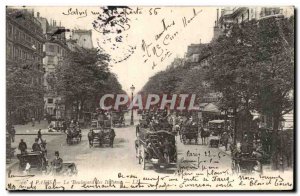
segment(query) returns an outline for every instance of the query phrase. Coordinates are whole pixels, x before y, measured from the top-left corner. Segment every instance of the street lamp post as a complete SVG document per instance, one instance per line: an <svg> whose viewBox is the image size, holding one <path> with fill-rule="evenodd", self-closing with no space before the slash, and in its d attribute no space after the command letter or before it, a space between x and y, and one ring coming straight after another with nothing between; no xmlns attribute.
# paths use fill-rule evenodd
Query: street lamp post
<svg viewBox="0 0 300 196"><path fill-rule="evenodd" d="M132 93L131 96L131 100L133 103L133 93L135 89L136 88L132 85L130 88ZM132 106L131 113L131 120L130 125L134 125L133 116L133 108Z"/></svg>

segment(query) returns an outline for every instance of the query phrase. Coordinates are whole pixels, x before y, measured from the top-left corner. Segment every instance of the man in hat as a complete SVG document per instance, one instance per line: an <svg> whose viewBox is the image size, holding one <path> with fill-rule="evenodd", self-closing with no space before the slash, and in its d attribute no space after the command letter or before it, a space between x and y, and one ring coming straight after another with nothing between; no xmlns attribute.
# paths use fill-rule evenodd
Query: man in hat
<svg viewBox="0 0 300 196"><path fill-rule="evenodd" d="M15 134L16 132L14 126L11 126L10 130L9 128L9 133L11 137L11 141L14 142L15 138Z"/></svg>
<svg viewBox="0 0 300 196"><path fill-rule="evenodd" d="M53 161L52 160L52 165L54 170L53 170L57 175L62 169L63 165L63 161L59 156L59 151L55 151L55 157Z"/></svg>
<svg viewBox="0 0 300 196"><path fill-rule="evenodd" d="M93 145L94 133L92 129L91 129L88 134L89 145L90 149Z"/></svg>
<svg viewBox="0 0 300 196"><path fill-rule="evenodd" d="M111 129L110 136L110 146L113 147L114 139L116 135L114 129Z"/></svg>
<svg viewBox="0 0 300 196"><path fill-rule="evenodd" d="M21 154L25 154L27 149L27 145L22 138L19 144L19 147L18 147L21 152Z"/></svg>
<svg viewBox="0 0 300 196"><path fill-rule="evenodd" d="M42 137L41 129L39 129L37 135L38 141L39 139L42 143L43 142Z"/></svg>
<svg viewBox="0 0 300 196"><path fill-rule="evenodd" d="M34 152L41 151L41 148L38 142L40 140L37 138L35 138L35 142L32 146L32 151Z"/></svg>

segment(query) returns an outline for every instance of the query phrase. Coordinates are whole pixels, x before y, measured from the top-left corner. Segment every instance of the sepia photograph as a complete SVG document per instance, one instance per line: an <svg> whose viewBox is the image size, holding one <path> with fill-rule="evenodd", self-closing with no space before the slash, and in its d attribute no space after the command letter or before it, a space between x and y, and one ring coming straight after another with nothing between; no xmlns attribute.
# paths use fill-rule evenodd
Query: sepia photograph
<svg viewBox="0 0 300 196"><path fill-rule="evenodd" d="M295 159L296 138L295 119L295 7L291 5L281 6L137 6L111 6L107 5L91 6L17 6L7 5L5 9L5 78L6 161L5 186L7 191L158 191L295 191Z"/></svg>

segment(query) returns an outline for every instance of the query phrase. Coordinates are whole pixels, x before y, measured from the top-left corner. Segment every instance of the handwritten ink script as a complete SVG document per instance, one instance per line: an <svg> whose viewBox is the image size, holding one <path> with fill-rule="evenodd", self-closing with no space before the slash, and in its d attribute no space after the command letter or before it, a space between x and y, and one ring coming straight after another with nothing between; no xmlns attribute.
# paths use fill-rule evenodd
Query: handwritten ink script
<svg viewBox="0 0 300 196"><path fill-rule="evenodd" d="M141 47L144 52L143 56L144 62L145 63L149 62L150 60L152 63L152 69L154 69L158 64L163 62L173 54L173 52L168 49L168 46L176 43L176 38L182 33L183 29L187 28L196 18L202 11L203 10L198 10L198 11L194 8L193 8L190 16L183 16L181 22L176 21L168 18L168 19L164 18L161 20L160 29L161 29L158 33L154 35L154 40L153 42L149 42L143 39L141 45Z"/></svg>
<svg viewBox="0 0 300 196"><path fill-rule="evenodd" d="M162 168L157 174L149 175L143 175L143 172L128 172L117 171L113 174L107 175L87 176L88 172L78 175L81 177L67 177L61 178L58 176L35 176L31 178L25 178L12 175L8 178L8 183L7 188L10 190L187 190L191 189L196 190L250 190L267 189L288 190L293 188L292 177L285 173L277 173L251 174L233 174L230 168L226 168L221 164L227 161L229 157L225 153L213 152L186 151L181 153L182 157L179 157L179 163L177 168L172 172L165 172Z"/></svg>

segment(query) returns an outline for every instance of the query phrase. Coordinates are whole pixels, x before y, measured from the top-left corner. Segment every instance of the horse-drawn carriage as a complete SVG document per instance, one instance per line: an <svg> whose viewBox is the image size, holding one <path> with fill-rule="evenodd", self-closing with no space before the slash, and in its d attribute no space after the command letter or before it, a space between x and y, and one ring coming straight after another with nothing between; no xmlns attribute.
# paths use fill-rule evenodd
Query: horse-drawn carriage
<svg viewBox="0 0 300 196"><path fill-rule="evenodd" d="M233 155L232 160L232 172L236 174L244 173L245 174L253 173L255 172L262 173L262 168L261 159L253 155L248 154L244 155L242 154L238 154L240 155Z"/></svg>
<svg viewBox="0 0 300 196"><path fill-rule="evenodd" d="M160 168L164 168L177 167L177 149L176 144L175 135L168 131L162 130L156 131L152 131L147 128L141 128L137 139L135 143L136 151L136 156L138 159L139 164L141 164L144 171L147 167L147 164L151 164L155 168L159 169Z"/></svg>
<svg viewBox="0 0 300 196"><path fill-rule="evenodd" d="M26 171L32 173L39 173L46 172L47 170L48 163L43 153L39 151L35 152L31 152L22 154L17 154L17 158L19 159L19 170L22 171Z"/></svg>
<svg viewBox="0 0 300 196"><path fill-rule="evenodd" d="M261 152L258 151L258 149L254 148L252 141L243 141L239 147L233 145L229 148L231 148L232 162L232 172L237 174L242 173L252 173L257 172L261 173L262 171L262 156Z"/></svg>
<svg viewBox="0 0 300 196"><path fill-rule="evenodd" d="M198 144L198 134L199 136L198 128L197 124L193 124L189 125L183 125L181 133L181 139L184 144L187 144L189 140L189 142L190 144L193 139L194 141L195 142L193 143Z"/></svg>
<svg viewBox="0 0 300 196"><path fill-rule="evenodd" d="M17 156L19 160L19 171L24 172L28 174L36 174L53 175L51 174L70 176L77 175L78 172L75 163L63 163L62 166L61 170L58 172L54 172L55 168L51 166L49 166L48 162L43 153L36 151L38 152L33 152L21 154L18 154Z"/></svg>
<svg viewBox="0 0 300 196"><path fill-rule="evenodd" d="M72 144L76 144L74 143L78 144L81 140L82 136L81 131L81 129L74 127L71 128L71 127L67 129L67 136L66 140L67 144L71 145Z"/></svg>
<svg viewBox="0 0 300 196"><path fill-rule="evenodd" d="M110 147L113 147L113 142L115 135L114 130L110 128L102 128L100 129L94 129L93 131L92 146L95 147L100 147L106 145Z"/></svg>
<svg viewBox="0 0 300 196"><path fill-rule="evenodd" d="M93 147L100 147L106 145L110 146L108 147L113 147L113 143L115 135L115 133L114 129L111 128L111 124L109 120L104 120L103 123L96 123L92 124L92 128L93 126L92 130L91 128L92 134L88 136L91 137L92 143L91 143Z"/></svg>
<svg viewBox="0 0 300 196"><path fill-rule="evenodd" d="M112 113L112 126L115 127L123 127L125 126L125 122L124 113L123 111L115 111L113 112Z"/></svg>
<svg viewBox="0 0 300 196"><path fill-rule="evenodd" d="M221 135L223 132L225 128L225 120L212 120L208 122L209 131L210 131L213 136L221 136Z"/></svg>

